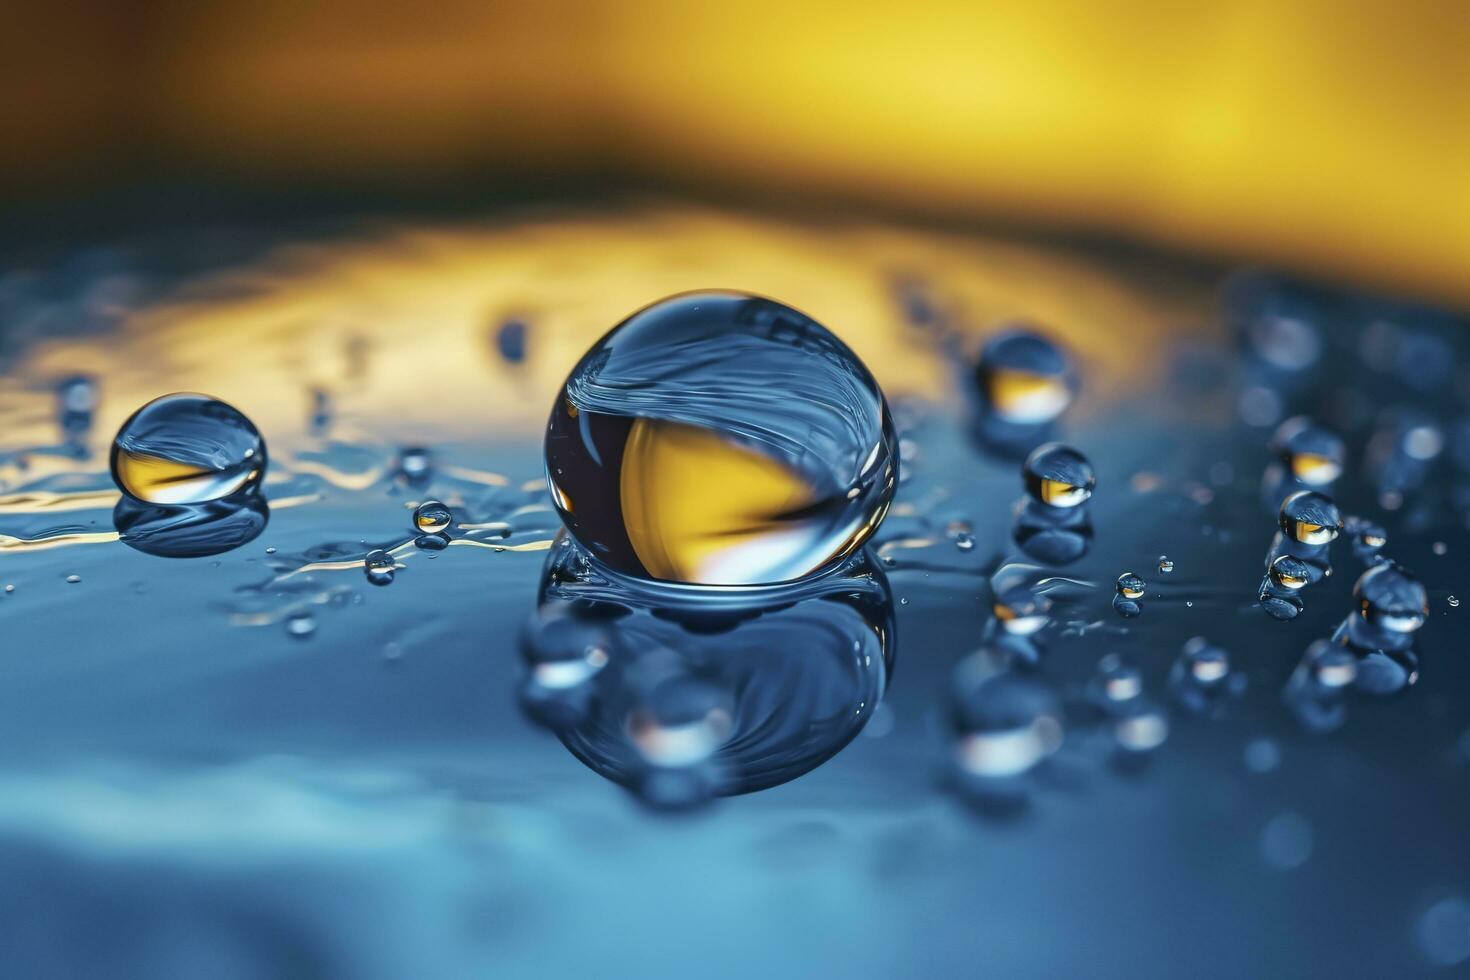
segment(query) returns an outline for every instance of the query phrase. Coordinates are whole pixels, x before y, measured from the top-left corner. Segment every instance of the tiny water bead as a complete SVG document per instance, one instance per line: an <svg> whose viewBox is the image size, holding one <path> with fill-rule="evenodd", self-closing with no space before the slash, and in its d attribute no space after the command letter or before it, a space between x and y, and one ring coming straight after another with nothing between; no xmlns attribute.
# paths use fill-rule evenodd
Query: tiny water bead
<svg viewBox="0 0 1470 980"><path fill-rule="evenodd" d="M603 337L576 365L551 411L545 446L547 477L554 502L571 536L600 563L625 576L685 584L743 586L793 581L832 566L861 547L885 516L898 480L897 441L884 397L868 370L836 336L806 315L769 299L734 292L700 292L674 296L635 313Z"/></svg>
<svg viewBox="0 0 1470 980"><path fill-rule="evenodd" d="M976 377L985 411L1004 421L1022 425L1042 425L1053 422L1069 407L1078 389L1077 376L1066 353L1047 337L1025 330L1015 330L1000 334L986 343L980 354Z"/></svg>
<svg viewBox="0 0 1470 980"><path fill-rule="evenodd" d="M114 440L110 456L113 479L122 491L141 502L157 504L197 504L257 489L267 464L265 443L251 421L232 406L206 395L179 393L158 398L141 408L123 424Z"/></svg>
<svg viewBox="0 0 1470 980"><path fill-rule="evenodd" d="M76 574L68 574L65 579L66 583L71 584L77 584L81 582L81 577Z"/></svg>
<svg viewBox="0 0 1470 980"><path fill-rule="evenodd" d="M1157 567L1160 573L1167 574L1172 573L1175 567L1175 563L1165 555L1159 555L1157 562Z"/></svg>
<svg viewBox="0 0 1470 980"><path fill-rule="evenodd" d="M394 557L386 551L380 548L369 553L364 560L364 568L367 579L372 585L383 586L391 584L396 575L397 566Z"/></svg>
<svg viewBox="0 0 1470 980"><path fill-rule="evenodd" d="M1299 491L1286 498L1282 503L1279 518L1280 527L1283 533L1294 540L1309 545L1327 545L1336 538L1343 525L1341 513L1332 499L1324 494L1313 491Z"/></svg>
<svg viewBox="0 0 1470 980"><path fill-rule="evenodd" d="M1460 605L1460 601L1455 595L1449 595L1447 598L1447 602L1449 606L1456 608Z"/></svg>
<svg viewBox="0 0 1470 980"><path fill-rule="evenodd" d="M1132 572L1124 572L1118 579L1116 584L1117 592L1120 596L1130 600L1136 600L1142 598L1145 593L1146 583L1141 577Z"/></svg>
<svg viewBox="0 0 1470 980"><path fill-rule="evenodd" d="M1086 457L1075 449L1058 443L1049 443L1037 448L1025 460L1023 472L1026 491L1034 501L1053 508L1074 508L1084 503L1091 497L1096 481L1094 470Z"/></svg>
<svg viewBox="0 0 1470 980"><path fill-rule="evenodd" d="M453 513L448 506L437 500L428 500L418 505L414 512L413 519L415 528L421 533L428 534L438 534L447 530L453 519Z"/></svg>

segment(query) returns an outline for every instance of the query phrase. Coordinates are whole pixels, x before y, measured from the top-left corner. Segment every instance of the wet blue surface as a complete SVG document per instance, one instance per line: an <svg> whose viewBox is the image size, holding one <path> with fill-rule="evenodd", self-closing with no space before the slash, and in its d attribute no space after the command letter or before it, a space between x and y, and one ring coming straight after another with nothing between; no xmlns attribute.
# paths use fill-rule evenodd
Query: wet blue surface
<svg viewBox="0 0 1470 980"><path fill-rule="evenodd" d="M1065 741L1031 779L1026 807L997 816L954 790L948 708L953 667L987 635L990 572L1013 554L1011 505L1023 494L1017 464L978 451L964 399L937 392L888 390L907 452L895 511L876 537L894 598L895 664L883 705L852 744L800 779L679 814L652 812L520 715L518 634L535 608L555 519L541 483L538 433L505 425L432 439L433 474L416 483L396 471L402 424L367 411L337 422L336 443L305 435L310 399L303 381L297 428L271 443L270 522L255 540L212 558L161 558L106 540L39 549L19 542L113 531L105 455L61 456L37 448L65 442L50 417L50 378L18 376L42 335L10 335L9 439L0 574L5 642L0 660L0 932L8 975L207 976L879 976L1448 976L1470 956L1470 672L1451 595L1470 598L1470 552L1451 447L1422 475L1396 464L1386 478L1405 499L1382 509L1382 465L1363 473L1378 408L1403 402L1426 408L1453 433L1462 339L1435 319L1424 336L1454 347L1441 383L1365 367L1358 339L1387 313L1312 293L1338 317L1310 380L1241 357L1226 329L1183 338L1166 371L1097 397L1061 429L1096 468L1091 550L1061 574L1035 677L1065 705ZM1254 605L1275 522L1259 499L1271 426L1301 408L1319 409L1348 439L1349 465L1336 494L1344 510L1385 524L1389 553L1426 582L1432 612L1417 637L1422 678L1392 699L1349 693L1345 725L1327 735L1302 729L1281 694L1309 642L1328 637L1352 609L1351 588L1362 567L1345 539L1333 545L1335 575L1312 587L1297 619L1278 623ZM1130 657L1168 720L1168 739L1144 759L1121 755L1111 726L1087 708L1088 682L1106 653ZM1169 673L1194 635L1226 651L1245 688L1203 715L1169 696ZM433 495L455 508L461 544L434 553L413 547L412 504ZM1125 621L1111 609L1117 576L1127 570L1147 580L1141 615ZM382 547L403 565L389 587L371 587L359 562ZM17 500L40 492L102 495L94 505L65 510ZM1263 411L1242 393L1262 385L1282 403L1265 425ZM104 351L124 341L109 321L89 342ZM23 458L66 461L46 476L17 468ZM526 386L539 416L555 390ZM99 371L103 403L124 382Z"/></svg>

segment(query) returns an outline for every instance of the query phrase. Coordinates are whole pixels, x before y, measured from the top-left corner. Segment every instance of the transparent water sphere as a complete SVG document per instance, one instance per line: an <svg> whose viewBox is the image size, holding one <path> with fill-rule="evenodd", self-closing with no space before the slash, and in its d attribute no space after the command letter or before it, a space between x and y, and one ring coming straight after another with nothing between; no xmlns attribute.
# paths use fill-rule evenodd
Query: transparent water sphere
<svg viewBox="0 0 1470 980"><path fill-rule="evenodd" d="M596 343L573 369L551 412L545 446L547 476L555 504L573 539L602 564L632 578L701 585L746 586L797 580L832 566L861 547L885 516L898 480L897 441L884 397L869 371L837 337L811 318L778 302L742 293L700 292L673 296L636 312Z"/></svg>
<svg viewBox="0 0 1470 980"><path fill-rule="evenodd" d="M418 505L414 513L414 528L421 533L430 534L436 534L447 530L453 519L453 513L448 506L437 500L428 500Z"/></svg>
<svg viewBox="0 0 1470 980"><path fill-rule="evenodd" d="M156 504L198 504L257 489L263 477L267 464L265 443L253 423L234 407L206 395L177 392L151 401L131 416L117 433L110 453L113 479L122 491L138 501Z"/></svg>
<svg viewBox="0 0 1470 980"><path fill-rule="evenodd" d="M1078 386L1077 376L1066 353L1048 338L1027 330L1012 330L991 339L982 350L976 374L985 407L998 417L1012 423L1036 425L1052 422L1063 413L1075 397Z"/></svg>
<svg viewBox="0 0 1470 980"><path fill-rule="evenodd" d="M1069 508L1078 506L1090 498L1096 483L1095 472L1085 456L1073 448L1057 443L1050 443L1039 447L1028 456L1023 467L1023 477L1028 494L1037 502L1056 508Z"/></svg>
<svg viewBox="0 0 1470 980"><path fill-rule="evenodd" d="M1281 529L1286 536L1304 544L1313 545L1327 544L1336 538L1343 525L1341 513L1331 498L1315 491L1300 491L1286 498L1281 507L1279 522Z"/></svg>

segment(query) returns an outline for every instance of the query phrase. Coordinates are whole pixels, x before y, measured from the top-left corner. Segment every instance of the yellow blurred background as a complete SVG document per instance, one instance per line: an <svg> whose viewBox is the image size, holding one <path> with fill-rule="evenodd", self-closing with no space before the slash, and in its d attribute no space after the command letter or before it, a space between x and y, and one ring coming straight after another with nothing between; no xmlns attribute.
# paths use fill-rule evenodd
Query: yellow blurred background
<svg viewBox="0 0 1470 980"><path fill-rule="evenodd" d="M216 3L34 5L9 12L0 50L0 195L12 201L67 196L161 176L209 180L366 187L492 186L509 193L548 177L593 188L606 181L783 207L847 207L1113 237L1235 260L1246 259L1470 305L1470 3L1319 0L991 4L737 3L445 3L429 5L224 0Z"/></svg>

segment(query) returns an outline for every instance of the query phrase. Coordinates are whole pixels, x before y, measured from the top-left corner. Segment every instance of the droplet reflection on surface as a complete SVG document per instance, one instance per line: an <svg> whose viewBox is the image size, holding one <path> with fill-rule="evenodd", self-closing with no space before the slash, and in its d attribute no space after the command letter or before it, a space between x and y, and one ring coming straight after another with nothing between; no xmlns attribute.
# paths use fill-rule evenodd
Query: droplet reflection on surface
<svg viewBox="0 0 1470 980"><path fill-rule="evenodd" d="M702 292L671 297L635 313L599 341L573 369L551 413L545 446L547 476L554 501L572 537L598 561L633 578L706 585L754 585L796 580L836 563L859 548L883 519L897 483L896 438L883 395L867 369L837 337L806 315L771 300L738 293Z"/></svg>
<svg viewBox="0 0 1470 980"><path fill-rule="evenodd" d="M544 570L540 606L523 636L520 704L529 718L551 729L582 763L658 808L688 808L712 797L750 792L791 780L825 761L858 735L882 698L893 658L893 601L884 576L863 552L830 574L776 588L754 588L715 593L609 576L575 547L554 547Z"/></svg>
<svg viewBox="0 0 1470 980"><path fill-rule="evenodd" d="M111 467L114 480L122 491L141 502L159 504L194 504L218 499L257 488L263 476L267 462L264 442L252 422L232 406L205 395L182 393L163 396L142 407L121 426L111 449Z"/></svg>
<svg viewBox="0 0 1470 980"><path fill-rule="evenodd" d="M371 552L364 558L364 568L367 579L373 585L384 586L392 583L396 574L396 564L393 556L384 550L379 549Z"/></svg>

